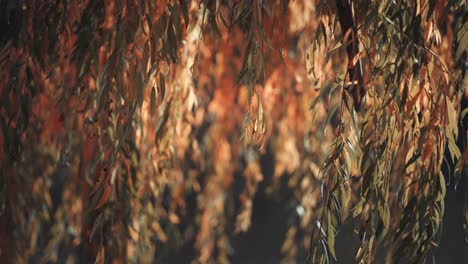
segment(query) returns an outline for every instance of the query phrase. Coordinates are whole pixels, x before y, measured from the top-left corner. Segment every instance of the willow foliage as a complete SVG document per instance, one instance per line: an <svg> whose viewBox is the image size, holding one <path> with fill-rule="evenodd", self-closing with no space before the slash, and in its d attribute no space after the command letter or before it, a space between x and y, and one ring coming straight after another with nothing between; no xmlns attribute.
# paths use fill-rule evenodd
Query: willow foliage
<svg viewBox="0 0 468 264"><path fill-rule="evenodd" d="M357 220L356 232L362 242L355 260L370 264L381 251L389 263L404 259L422 263L437 246L441 230L446 184L441 169L447 148L452 162L458 162L454 173L457 181L462 177L468 151L457 148L458 131L459 122L468 113L459 104L468 84L466 69L468 38L467 5L461 1L282 1L166 1L162 0L38 1L0 0L2 25L0 39L0 149L0 216L0 258L19 263L32 261L47 262L166 262L184 247L195 248L195 261L202 263L225 263L233 253L230 241L234 234L247 231L251 224L254 197L261 181L267 181L269 194L275 196L286 182L289 195L283 199L287 205L289 228L281 250L285 261L303 261L308 254L311 263L336 261L335 239L342 223L352 218ZM274 162L270 177L262 168L261 161L270 152Z"/></svg>
<svg viewBox="0 0 468 264"><path fill-rule="evenodd" d="M447 145L453 161L459 160L461 154L455 143L458 135L459 102L465 85L466 67L456 62L467 60L460 50L466 50L466 43L454 42L455 59L438 55L449 53L452 47L441 45L441 34L437 24L441 17L451 14L458 16L467 8L460 3L443 4L435 1L399 2L357 2L336 1L336 8L344 7L354 19L354 24L345 32L346 20L339 16L341 32L337 33L334 15L347 16L346 12L333 10L322 1L322 21L319 29L324 35L318 35L310 53L321 48L327 50L327 45L320 47L321 43L343 36L340 45L351 46L356 42L361 42L360 49L347 49L349 59L347 71L352 82L359 81L354 75L360 75L356 66L364 65L366 74L361 77L365 83L366 96L363 110L357 112L350 106L359 102L355 85L340 78L335 86L340 89L339 118L342 122L331 152L322 169L322 188L324 195L320 217L317 221L317 238L313 237L316 242L311 244L313 259L328 262L334 257L334 237L346 212L341 205L349 202L349 177L354 165L359 172L360 184L351 212L353 217L358 218L360 223L358 230L362 243L355 260L366 263L373 262L378 249L385 250L388 262L397 262L403 257L413 262L422 262L438 243L443 213L446 184L441 169L444 159L444 151ZM455 23L466 23L466 15L461 15ZM445 34L464 35L458 28ZM345 135L346 127L351 127L351 135ZM452 65L447 66L447 59Z"/></svg>

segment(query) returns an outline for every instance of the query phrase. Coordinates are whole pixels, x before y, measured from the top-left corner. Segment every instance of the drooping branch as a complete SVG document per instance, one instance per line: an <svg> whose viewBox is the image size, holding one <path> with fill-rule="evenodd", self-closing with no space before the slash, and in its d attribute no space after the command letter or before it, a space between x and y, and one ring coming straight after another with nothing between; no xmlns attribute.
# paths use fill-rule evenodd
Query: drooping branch
<svg viewBox="0 0 468 264"><path fill-rule="evenodd" d="M346 47L348 58L348 68L350 83L349 90L353 97L355 105L355 109L359 112L360 105L365 92L363 74L362 61L359 55L359 42L357 34L357 30L354 22L352 6L350 3L351 0L335 0L339 22L342 30L343 38L343 43Z"/></svg>

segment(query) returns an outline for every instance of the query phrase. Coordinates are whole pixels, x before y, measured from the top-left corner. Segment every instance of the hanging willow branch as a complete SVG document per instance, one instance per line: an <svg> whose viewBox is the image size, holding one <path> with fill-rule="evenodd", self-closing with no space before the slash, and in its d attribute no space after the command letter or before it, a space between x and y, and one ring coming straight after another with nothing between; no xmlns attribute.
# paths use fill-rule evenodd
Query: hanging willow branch
<svg viewBox="0 0 468 264"><path fill-rule="evenodd" d="M336 0L335 3L337 16L340 23L342 33L344 34L343 39L343 44L346 48L348 59L348 69L350 82L349 91L352 95L354 99L354 103L356 111L359 111L362 99L365 93L365 85L363 77L363 69L361 55L359 49L359 42L357 29L354 20L354 6L350 4L352 0Z"/></svg>

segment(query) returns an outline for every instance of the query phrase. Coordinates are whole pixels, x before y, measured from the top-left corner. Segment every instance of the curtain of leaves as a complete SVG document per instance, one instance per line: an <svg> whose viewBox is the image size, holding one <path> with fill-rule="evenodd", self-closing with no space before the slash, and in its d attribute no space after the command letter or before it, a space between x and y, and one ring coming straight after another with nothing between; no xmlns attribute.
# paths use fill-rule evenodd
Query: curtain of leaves
<svg viewBox="0 0 468 264"><path fill-rule="evenodd" d="M342 46L346 47L349 62L344 75L334 80L333 88L341 99L331 109L338 112L338 117L341 121L331 151L322 168L322 179L321 186L323 198L312 238L311 249L313 261L329 262L336 258L334 238L342 221L349 212L358 220L357 232L362 244L356 255L357 262L372 263L378 251L382 250L387 262L397 262L403 258L416 262L424 261L438 244L444 207L446 184L441 169L444 159L444 150L448 149L452 162L459 160L461 154L455 142L458 135L459 103L466 85L465 67L457 63L466 60L466 45L456 41L454 46L441 43L441 35L462 39L465 34L460 25L466 25L466 16L459 14L467 7L462 3L445 3L434 1L418 1L414 2L398 1L345 1L337 0L332 8L324 1L320 2L321 22L316 39L309 52L324 50L330 52ZM350 178L354 170L358 170L359 189L351 190ZM366 93L361 106L360 88L363 81ZM350 191L357 197L350 201ZM441 17L449 17L449 22L445 22ZM315 66L310 62L312 74ZM458 167L466 161L460 160ZM350 203L354 209L348 211Z"/></svg>
<svg viewBox="0 0 468 264"><path fill-rule="evenodd" d="M378 250L386 250L390 262L402 257L420 262L437 245L444 208L445 178L440 171L447 148L453 161L459 160L456 170L459 175L468 156L460 152L455 143L458 125L462 92L467 86L467 7L462 2L416 1L185 1L113 0L91 1L23 1L1 0L0 5L2 24L0 40L0 149L0 215L0 257L17 262L96 261L136 262L166 261L184 247L194 247L197 262L229 262L232 235L250 228L254 197L260 182L268 180L270 195L275 195L286 181L290 195L283 199L287 205L289 227L282 249L284 260L301 261L310 253L311 262L335 260L334 239L342 222L352 217L357 219L361 247L356 254L359 261L372 262ZM261 169L260 158L270 152L274 159L272 176Z"/></svg>

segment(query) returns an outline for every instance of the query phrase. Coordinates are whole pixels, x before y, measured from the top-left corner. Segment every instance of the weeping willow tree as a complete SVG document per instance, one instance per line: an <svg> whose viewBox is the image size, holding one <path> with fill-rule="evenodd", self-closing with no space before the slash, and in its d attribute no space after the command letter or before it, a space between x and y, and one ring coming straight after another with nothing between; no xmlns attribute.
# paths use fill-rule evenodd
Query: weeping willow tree
<svg viewBox="0 0 468 264"><path fill-rule="evenodd" d="M461 149L455 144L458 137L467 138L466 129L460 136L458 126L468 111L460 109L460 100L467 94L468 12L464 1L279 1L151 1L147 0L53 1L24 1L2 0L0 47L0 149L1 176L0 181L0 257L10 262L57 262L134 263L165 262L184 247L195 248L194 263L229 263L231 237L250 229L254 195L267 176L261 168L260 158L270 152L275 159L268 190L272 196L285 184L292 194L287 198L289 227L282 249L284 261L304 261L306 255L311 263L336 261L335 238L343 222L356 220L356 234L362 242L355 259L363 263L373 262L379 253L390 263L405 259L414 262L424 262L437 247L441 230L446 184L441 168L444 162L455 163L455 180L459 182L468 158L467 148ZM447 161L444 155L446 149L451 159Z"/></svg>

